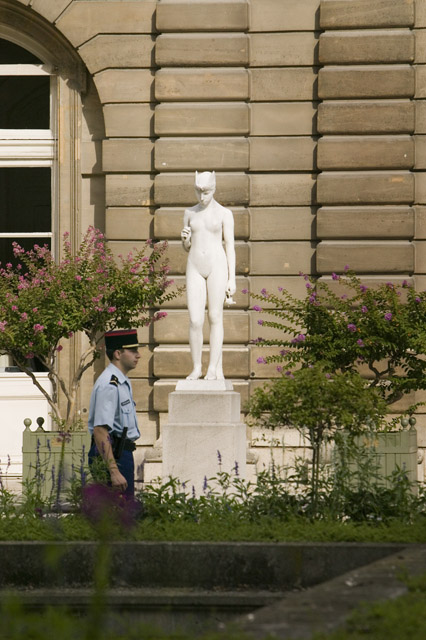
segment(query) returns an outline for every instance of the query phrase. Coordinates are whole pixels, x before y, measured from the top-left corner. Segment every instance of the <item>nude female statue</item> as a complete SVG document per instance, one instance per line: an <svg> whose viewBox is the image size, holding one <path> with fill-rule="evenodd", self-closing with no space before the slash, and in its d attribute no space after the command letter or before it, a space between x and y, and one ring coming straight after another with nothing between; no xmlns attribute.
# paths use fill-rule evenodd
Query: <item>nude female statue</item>
<svg viewBox="0 0 426 640"><path fill-rule="evenodd" d="M236 292L235 271L234 226L232 212L215 201L214 196L216 185L215 172L195 172L195 188L198 204L184 211L184 227L181 233L183 247L189 253L187 263L186 278L187 301L190 320L189 339L194 370L186 378L192 380L200 379L202 372L201 362L203 339L203 327L207 293L208 299L208 315L210 327L210 358L205 380L223 379L222 360L223 328L223 306L225 298L232 304L232 295ZM225 243L225 251L222 242L222 236Z"/></svg>

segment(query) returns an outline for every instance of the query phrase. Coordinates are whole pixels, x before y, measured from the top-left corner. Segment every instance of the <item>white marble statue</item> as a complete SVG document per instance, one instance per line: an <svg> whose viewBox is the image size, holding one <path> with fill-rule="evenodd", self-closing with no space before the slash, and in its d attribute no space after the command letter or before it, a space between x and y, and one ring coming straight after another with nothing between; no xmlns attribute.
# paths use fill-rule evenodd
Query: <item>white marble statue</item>
<svg viewBox="0 0 426 640"><path fill-rule="evenodd" d="M208 303L208 315L210 327L210 356L206 380L220 380L224 378L222 367L223 321L223 306L225 299L228 304L233 304L232 297L236 290L235 268L234 228L232 212L218 203L214 198L216 183L215 172L195 172L195 188L198 204L184 211L184 227L181 233L182 244L185 250L189 252L186 271L186 282L187 300L190 322L189 339L193 364L193 369L187 379L196 380L202 376L202 363L203 327L207 293Z"/></svg>

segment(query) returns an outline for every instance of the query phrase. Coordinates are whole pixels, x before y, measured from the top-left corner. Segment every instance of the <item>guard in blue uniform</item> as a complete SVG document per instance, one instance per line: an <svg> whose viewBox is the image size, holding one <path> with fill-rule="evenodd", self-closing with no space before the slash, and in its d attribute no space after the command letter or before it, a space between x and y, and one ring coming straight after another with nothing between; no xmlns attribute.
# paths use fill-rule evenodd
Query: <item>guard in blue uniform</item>
<svg viewBox="0 0 426 640"><path fill-rule="evenodd" d="M140 436L132 393L131 383L127 374L137 366L140 355L138 349L137 331L133 329L109 331L105 335L105 346L110 363L96 381L91 396L88 427L93 439L89 453L89 466L96 477L96 461L100 455L106 464L109 475L109 484L127 497L134 497L134 470L133 451L136 447L134 443Z"/></svg>

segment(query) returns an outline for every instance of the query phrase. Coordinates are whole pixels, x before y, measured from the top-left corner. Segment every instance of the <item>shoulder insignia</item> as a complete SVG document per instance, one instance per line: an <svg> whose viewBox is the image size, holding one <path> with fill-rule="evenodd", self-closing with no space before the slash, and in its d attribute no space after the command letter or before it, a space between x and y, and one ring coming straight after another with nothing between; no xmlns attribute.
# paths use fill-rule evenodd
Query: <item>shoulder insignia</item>
<svg viewBox="0 0 426 640"><path fill-rule="evenodd" d="M116 386L117 388L119 383L117 376L113 375L112 374L109 384Z"/></svg>

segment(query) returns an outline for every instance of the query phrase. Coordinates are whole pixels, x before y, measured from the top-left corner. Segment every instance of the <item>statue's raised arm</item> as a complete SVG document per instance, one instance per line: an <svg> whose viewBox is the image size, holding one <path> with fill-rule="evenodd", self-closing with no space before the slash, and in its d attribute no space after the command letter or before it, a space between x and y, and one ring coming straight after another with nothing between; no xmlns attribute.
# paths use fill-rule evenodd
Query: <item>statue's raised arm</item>
<svg viewBox="0 0 426 640"><path fill-rule="evenodd" d="M223 379L222 360L223 330L223 305L226 297L232 305L232 296L236 291L235 270L234 225L232 212L218 203L214 198L216 183L215 172L195 172L195 191L198 202L195 206L185 210L181 237L184 250L189 252L186 271L186 280L187 302L190 320L189 339L193 364L193 369L187 379L198 379L203 375L201 362L203 341L203 327L206 302L208 296L208 315L210 327L210 355L208 368L205 380Z"/></svg>

